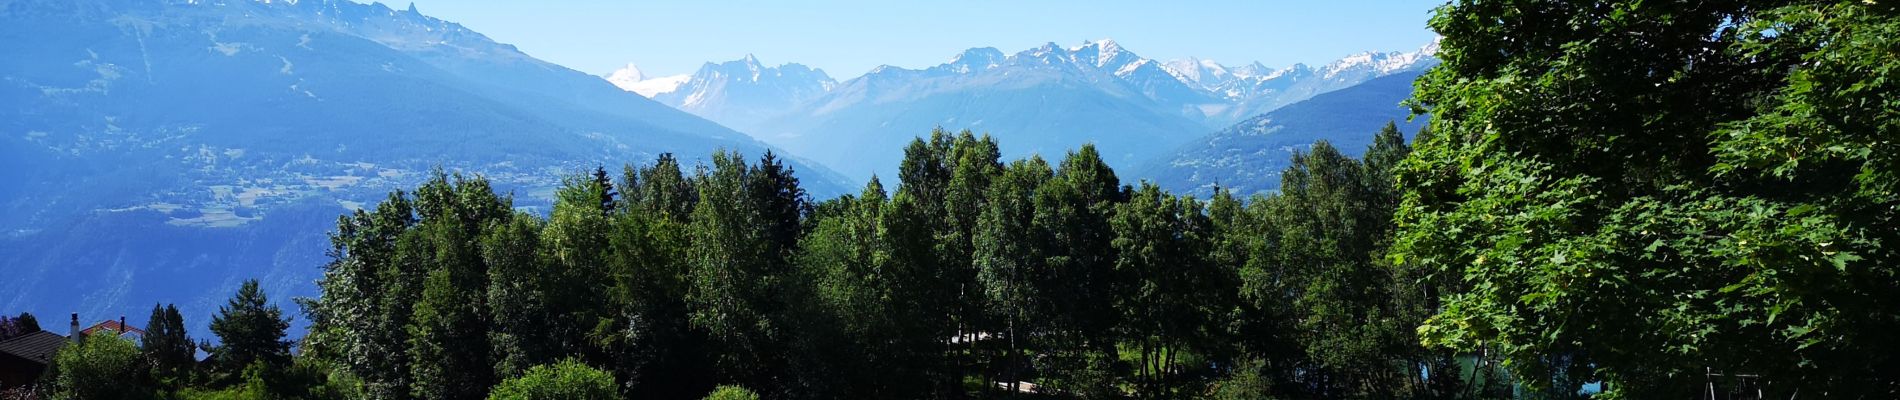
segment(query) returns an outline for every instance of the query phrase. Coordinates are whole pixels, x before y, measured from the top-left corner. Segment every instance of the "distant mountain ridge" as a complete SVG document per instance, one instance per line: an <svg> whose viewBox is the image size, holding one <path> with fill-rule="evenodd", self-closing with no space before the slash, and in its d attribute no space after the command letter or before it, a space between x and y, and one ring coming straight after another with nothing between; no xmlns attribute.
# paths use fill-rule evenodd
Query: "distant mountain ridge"
<svg viewBox="0 0 1900 400"><path fill-rule="evenodd" d="M1041 154L1049 158L1085 143L1096 143L1112 163L1127 165L1158 155L1206 132L1324 93L1385 76L1423 69L1436 64L1434 43L1409 52L1365 52L1315 68L1300 64L1273 70L1257 62L1231 67L1207 60L1186 59L1163 62L1142 57L1110 39L1066 47L1052 43L1008 55L995 48L971 48L938 65L921 69L880 66L857 78L837 83L821 73L720 73L736 64L764 72L753 59L707 65L672 89L651 95L655 100L738 129L862 179L873 173L888 175L897 158L858 150L898 149L903 143L935 126L986 132L1001 136L1006 156ZM626 82L622 89L661 84L669 77ZM742 92L733 87L773 89ZM805 69L799 64L787 64L779 68Z"/></svg>
<svg viewBox="0 0 1900 400"><path fill-rule="evenodd" d="M662 152L678 153L688 164L722 147L756 157L773 147L710 121L616 88L594 76L544 62L461 26L417 12L343 0L0 0L0 74L0 181L0 250L0 310L140 316L154 302L176 302L190 315L205 316L244 278L260 278L276 300L311 294L337 216L372 205L393 189L412 187L436 169L485 175L527 211L544 207L563 176L628 162L648 162ZM807 188L819 196L842 192L845 179L815 164L785 155Z"/></svg>
<svg viewBox="0 0 1900 400"><path fill-rule="evenodd" d="M717 63L706 63L694 74L683 80L672 90L657 93L649 97L664 104L713 120L742 131L757 130L763 122L796 105L822 95L835 87L838 83L821 70L794 63L770 67L763 65L750 54L740 60Z"/></svg>
<svg viewBox="0 0 1900 400"><path fill-rule="evenodd" d="M1142 165L1132 174L1147 178L1171 190L1205 196L1211 194L1216 186L1243 196L1277 190L1280 184L1280 173L1289 165L1293 154L1310 149L1313 143L1326 140L1343 153L1356 157L1362 154L1372 142L1373 135L1388 122L1396 123L1408 141L1427 122L1428 116L1412 117L1411 110L1400 104L1412 95L1413 83L1421 71L1407 71L1373 79L1351 87L1322 94L1254 117L1179 147Z"/></svg>

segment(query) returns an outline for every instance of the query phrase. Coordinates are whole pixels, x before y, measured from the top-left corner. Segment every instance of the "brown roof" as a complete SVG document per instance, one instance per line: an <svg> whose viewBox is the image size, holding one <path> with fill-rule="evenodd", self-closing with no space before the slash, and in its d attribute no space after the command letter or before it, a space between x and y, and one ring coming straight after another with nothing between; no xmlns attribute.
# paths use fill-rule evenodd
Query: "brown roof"
<svg viewBox="0 0 1900 400"><path fill-rule="evenodd" d="M59 348L68 343L68 339L64 336L45 331L40 331L23 335L0 342L0 352L20 358L45 364L50 364L53 357Z"/></svg>
<svg viewBox="0 0 1900 400"><path fill-rule="evenodd" d="M82 334L87 335L91 335L100 330L111 330L118 334L129 333L133 333L142 336L146 333L142 329L128 324L122 325L119 320L105 320L82 330Z"/></svg>

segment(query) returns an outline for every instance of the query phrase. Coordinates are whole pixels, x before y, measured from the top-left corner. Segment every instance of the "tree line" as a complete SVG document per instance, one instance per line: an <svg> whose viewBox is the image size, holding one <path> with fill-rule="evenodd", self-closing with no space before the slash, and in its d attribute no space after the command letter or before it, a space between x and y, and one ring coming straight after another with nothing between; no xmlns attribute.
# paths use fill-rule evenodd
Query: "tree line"
<svg viewBox="0 0 1900 400"><path fill-rule="evenodd" d="M1408 332L1425 318L1422 296L1382 260L1398 198L1389 170L1409 150L1396 128L1387 126L1362 163L1322 142L1294 159L1281 193L1244 202L1223 191L1205 201L1168 193L1150 183L1126 186L1089 145L1052 164L1038 157L1003 162L993 139L938 131L907 146L894 190L875 177L859 193L822 201L809 199L791 170L770 152L753 162L723 151L689 173L669 154L650 164L568 178L547 217L518 211L482 178L438 174L426 184L339 220L319 297L301 301L313 323L303 349L308 356L334 361L373 398L478 398L498 382L530 368L572 360L606 371L627 398L699 398L720 384L736 384L771 398L961 398L1026 393L1071 397L1199 397L1219 388L1236 396L1377 397L1475 392L1452 353L1427 351Z"/></svg>

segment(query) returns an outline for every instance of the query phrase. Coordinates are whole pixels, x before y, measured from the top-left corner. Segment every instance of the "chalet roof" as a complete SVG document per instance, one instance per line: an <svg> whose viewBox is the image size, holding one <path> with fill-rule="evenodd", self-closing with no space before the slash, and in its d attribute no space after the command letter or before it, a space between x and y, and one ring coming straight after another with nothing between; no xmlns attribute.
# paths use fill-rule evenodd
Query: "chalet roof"
<svg viewBox="0 0 1900 400"><path fill-rule="evenodd" d="M53 357L59 348L68 343L68 337L45 331L39 331L0 341L0 352L27 360L49 365Z"/></svg>
<svg viewBox="0 0 1900 400"><path fill-rule="evenodd" d="M123 324L118 320L105 320L82 330L81 333L85 335L91 335L101 330L111 330L118 334L131 333L142 337L146 333L141 328L127 324Z"/></svg>

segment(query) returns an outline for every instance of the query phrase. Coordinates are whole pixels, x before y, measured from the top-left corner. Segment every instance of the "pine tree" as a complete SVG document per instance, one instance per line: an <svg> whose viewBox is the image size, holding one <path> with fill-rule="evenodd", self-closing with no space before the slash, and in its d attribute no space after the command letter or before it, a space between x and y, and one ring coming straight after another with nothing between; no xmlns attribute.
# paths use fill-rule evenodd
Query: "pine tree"
<svg viewBox="0 0 1900 400"><path fill-rule="evenodd" d="M289 321L278 307L268 303L268 299L256 280L247 280L211 321L210 330L219 338L220 343L213 352L221 369L230 372L241 371L255 363L261 363L274 368L288 367L290 359L289 349L291 342L285 339Z"/></svg>
<svg viewBox="0 0 1900 400"><path fill-rule="evenodd" d="M141 339L140 350L149 370L149 374L160 384L171 387L177 387L187 383L191 377L192 368L195 363L195 342L190 339L178 309L172 305L159 306L155 304L154 308L145 328L146 333Z"/></svg>
<svg viewBox="0 0 1900 400"><path fill-rule="evenodd" d="M603 167L598 167L592 176L594 184L602 189L600 192L599 207L605 216L613 214L619 201L619 195L621 194L616 191L616 187L610 176Z"/></svg>

